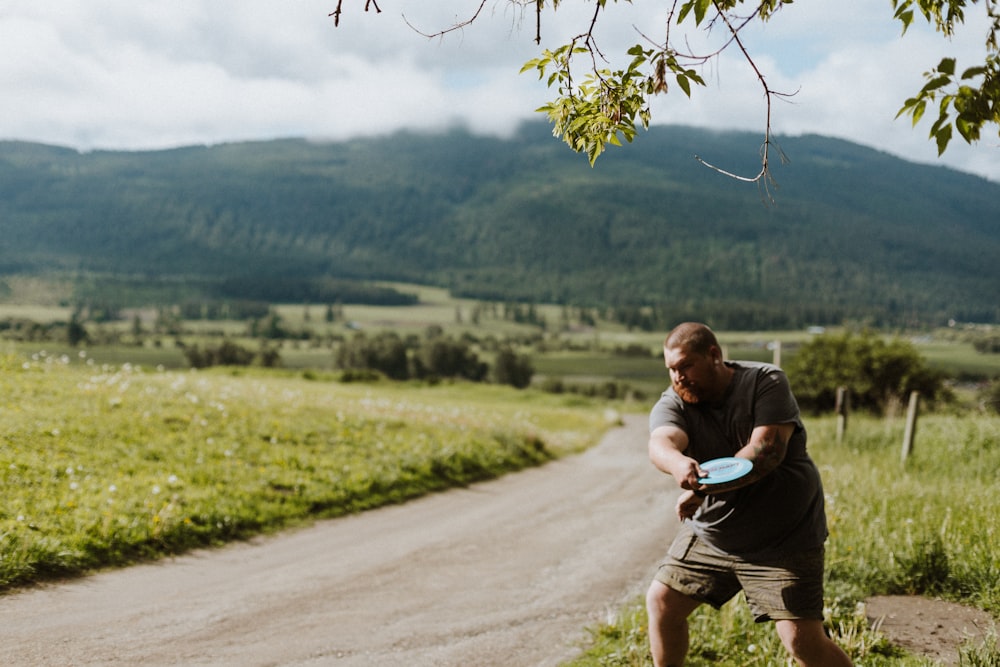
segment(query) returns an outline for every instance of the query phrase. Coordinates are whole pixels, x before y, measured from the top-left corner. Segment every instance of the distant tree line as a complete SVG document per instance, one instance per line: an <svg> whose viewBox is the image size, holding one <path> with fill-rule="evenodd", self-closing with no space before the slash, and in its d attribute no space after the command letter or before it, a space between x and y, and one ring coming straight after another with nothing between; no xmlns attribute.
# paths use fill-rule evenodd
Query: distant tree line
<svg viewBox="0 0 1000 667"><path fill-rule="evenodd" d="M265 367L278 367L281 363L280 354L277 349L263 345L255 352L230 340L225 340L214 346L186 345L181 342L180 346L190 367L195 368L205 368L213 366L246 366L255 365Z"/></svg>
<svg viewBox="0 0 1000 667"><path fill-rule="evenodd" d="M288 276L261 271L254 274L228 278L222 281L218 288L219 294L224 298L272 303L325 303L362 304L376 306L396 306L415 305L419 299L416 294L401 292L393 288L361 282L309 276Z"/></svg>
<svg viewBox="0 0 1000 667"><path fill-rule="evenodd" d="M348 372L376 372L394 380L418 379L431 381L448 378L480 382L491 380L497 383L522 388L530 385L534 370L528 356L519 354L507 343L498 343L494 351L494 360L492 368L482 359L469 341L446 336L436 327L432 327L425 337L403 337L393 332L383 332L371 336L360 332L339 346L335 356L336 367Z"/></svg>

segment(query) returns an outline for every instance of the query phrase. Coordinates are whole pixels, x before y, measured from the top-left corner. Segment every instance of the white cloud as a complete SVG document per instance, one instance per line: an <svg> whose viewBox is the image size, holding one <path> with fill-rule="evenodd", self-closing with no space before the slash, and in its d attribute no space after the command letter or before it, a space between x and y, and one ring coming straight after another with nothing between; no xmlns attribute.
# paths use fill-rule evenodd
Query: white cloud
<svg viewBox="0 0 1000 667"><path fill-rule="evenodd" d="M586 29L595 4L569 0L543 19L543 46L534 44L534 12L504 0L489 0L475 24L435 40L424 39L408 23L429 33L471 16L479 0L381 0L382 13L364 12L364 0L345 0L340 28L329 17L338 0L211 0L178 0L168 3L136 3L132 0L53 0L45 3L5 3L0 10L0 136L88 148L156 148L187 144L292 136L340 138L385 133L401 127L435 129L459 122L476 131L508 134L552 94L533 74L517 74L522 62ZM914 160L937 162L935 146L927 139L928 121L911 130L908 119L893 120L901 102L923 84L921 73L949 51L974 59L980 37L969 31L949 43L929 29L915 29L901 41L889 4L858 0L815 0L787 7L769 23L746 34L748 46L774 90L799 91L788 104L778 102L773 111L774 131L785 134L818 133L849 139ZM677 91L655 103L654 121L763 131L765 109L761 91L749 67L733 51L706 73L710 85L689 101ZM668 4L658 0L610 3L599 31L602 49L610 55L645 38L662 39ZM1000 180L1000 142L994 133L972 149L956 138L942 162ZM704 48L720 35L691 34L695 48Z"/></svg>

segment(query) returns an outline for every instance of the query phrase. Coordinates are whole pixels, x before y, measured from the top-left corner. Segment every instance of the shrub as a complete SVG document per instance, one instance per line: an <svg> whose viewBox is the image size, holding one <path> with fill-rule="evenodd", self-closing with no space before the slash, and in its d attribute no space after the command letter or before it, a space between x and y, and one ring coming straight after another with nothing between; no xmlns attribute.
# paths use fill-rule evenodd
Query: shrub
<svg viewBox="0 0 1000 667"><path fill-rule="evenodd" d="M980 392L979 397L981 405L985 411L1000 414L1000 380L994 380L983 388Z"/></svg>
<svg viewBox="0 0 1000 667"><path fill-rule="evenodd" d="M518 388L524 388L529 386L534 373L534 369L529 358L523 355L519 355L510 348L505 346L500 349L497 354L494 369L494 378L497 383L509 385Z"/></svg>
<svg viewBox="0 0 1000 667"><path fill-rule="evenodd" d="M831 410L835 406L837 387L844 386L848 388L853 408L883 413L892 403L905 403L911 391L918 391L926 399L932 401L946 396L943 375L929 368L911 343L897 338L887 342L867 332L859 335L848 333L838 335L823 335L815 338L801 348L788 365L788 373L801 407L816 412Z"/></svg>

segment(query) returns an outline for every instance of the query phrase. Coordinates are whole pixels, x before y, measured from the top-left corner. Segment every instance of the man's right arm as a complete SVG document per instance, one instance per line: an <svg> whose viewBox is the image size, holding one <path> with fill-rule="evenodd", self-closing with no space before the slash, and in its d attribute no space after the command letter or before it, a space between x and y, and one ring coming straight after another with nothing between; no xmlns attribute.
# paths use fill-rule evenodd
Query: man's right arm
<svg viewBox="0 0 1000 667"><path fill-rule="evenodd" d="M649 441L649 455L652 462L659 470L671 475L683 490L677 499L675 509L678 519L682 521L692 518L704 499L706 494L700 490L698 479L705 476L696 460L684 454L688 444L687 433L675 426L662 426L652 430Z"/></svg>
<svg viewBox="0 0 1000 667"><path fill-rule="evenodd" d="M662 472L672 475L681 488L690 490L697 489L701 486L698 482L698 478L706 476L698 465L697 461L684 453L688 446L688 435L681 429L672 425L666 425L655 428L651 433L648 445L650 461Z"/></svg>

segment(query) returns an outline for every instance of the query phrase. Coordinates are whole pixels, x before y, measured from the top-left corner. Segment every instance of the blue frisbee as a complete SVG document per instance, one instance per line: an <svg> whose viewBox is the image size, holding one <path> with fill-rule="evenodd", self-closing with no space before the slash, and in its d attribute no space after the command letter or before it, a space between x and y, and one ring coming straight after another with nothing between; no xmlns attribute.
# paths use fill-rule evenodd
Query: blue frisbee
<svg viewBox="0 0 1000 667"><path fill-rule="evenodd" d="M752 470L753 466L751 460L735 457L725 457L715 459L699 464L700 468L709 475L699 479L699 483L705 485L722 484L731 482L742 478Z"/></svg>

